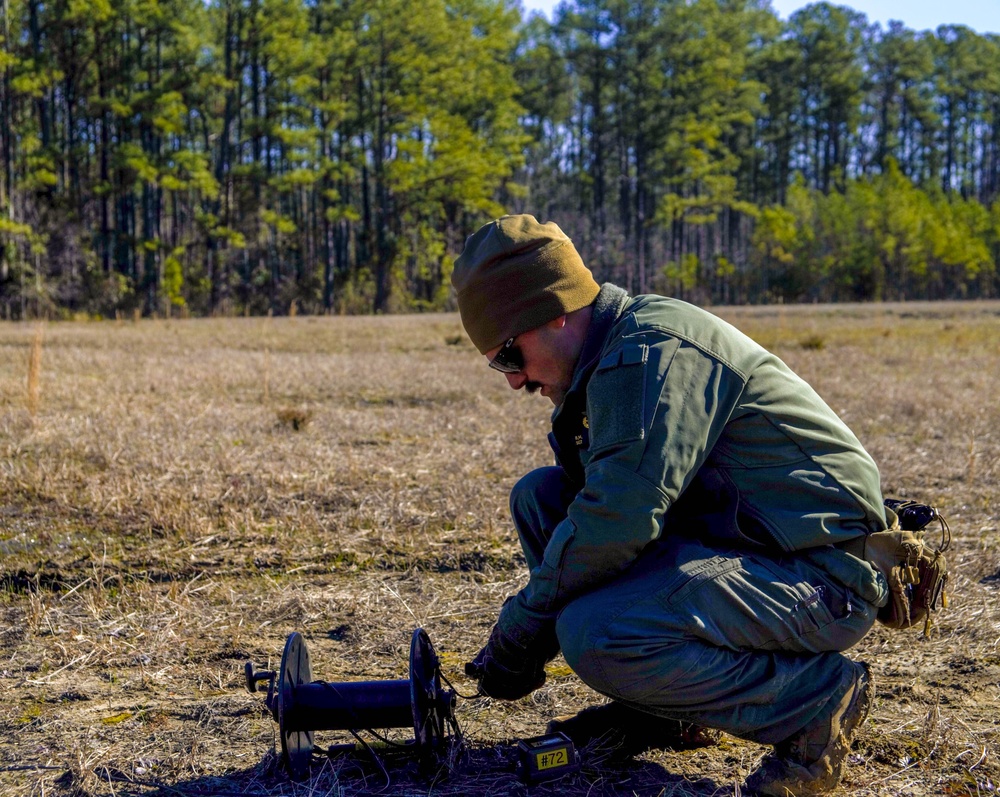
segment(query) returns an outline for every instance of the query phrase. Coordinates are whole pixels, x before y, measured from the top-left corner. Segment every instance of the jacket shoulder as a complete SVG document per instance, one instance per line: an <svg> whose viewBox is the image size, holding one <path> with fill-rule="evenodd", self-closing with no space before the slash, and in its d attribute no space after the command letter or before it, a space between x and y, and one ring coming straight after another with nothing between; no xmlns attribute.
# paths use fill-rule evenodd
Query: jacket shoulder
<svg viewBox="0 0 1000 797"><path fill-rule="evenodd" d="M608 342L617 341L635 336L644 336L651 344L658 338L674 338L697 349L736 371L746 378L758 363L770 356L766 350L731 324L706 310L681 300L654 295L642 295L629 300Z"/></svg>

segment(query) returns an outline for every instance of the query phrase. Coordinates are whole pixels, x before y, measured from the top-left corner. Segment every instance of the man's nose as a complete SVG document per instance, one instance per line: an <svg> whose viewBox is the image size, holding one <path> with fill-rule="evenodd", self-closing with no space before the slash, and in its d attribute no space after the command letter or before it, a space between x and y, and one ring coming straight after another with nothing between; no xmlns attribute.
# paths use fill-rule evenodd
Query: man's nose
<svg viewBox="0 0 1000 797"><path fill-rule="evenodd" d="M526 384L528 380L526 376L523 372L510 374L504 374L510 387L515 390L519 390Z"/></svg>

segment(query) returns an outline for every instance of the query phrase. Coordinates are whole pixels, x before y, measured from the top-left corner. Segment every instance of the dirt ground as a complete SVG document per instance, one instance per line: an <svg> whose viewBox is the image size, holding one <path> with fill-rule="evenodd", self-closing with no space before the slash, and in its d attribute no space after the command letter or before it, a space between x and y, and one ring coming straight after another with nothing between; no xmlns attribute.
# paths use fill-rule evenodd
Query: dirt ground
<svg viewBox="0 0 1000 797"><path fill-rule="evenodd" d="M276 670L287 635L298 630L308 642L314 677L330 682L406 680L411 634L420 626L430 635L445 675L463 695L475 691L461 667L483 644L503 599L525 583L524 561L506 511L507 492L521 473L551 460L547 449L548 401L511 392L468 344L454 315L410 317L163 320L0 326L0 792L4 795L527 795L514 773L516 740L541 733L549 719L601 701L557 658L542 689L517 703L459 699L456 714L466 742L424 775L413 760L392 754L315 757L311 778L293 784L278 765L277 728L259 695L244 689L244 661ZM951 600L927 640L917 631L874 630L852 653L872 665L878 685L873 715L857 736L841 795L995 795L1000 781L1000 303L722 309L717 311L777 353L814 385L855 431L881 466L884 494L935 503L953 530ZM726 736L717 747L682 753L653 752L617 768L584 751L583 768L560 782L530 789L537 795L733 795L766 750ZM353 739L342 731L316 733L319 750Z"/></svg>

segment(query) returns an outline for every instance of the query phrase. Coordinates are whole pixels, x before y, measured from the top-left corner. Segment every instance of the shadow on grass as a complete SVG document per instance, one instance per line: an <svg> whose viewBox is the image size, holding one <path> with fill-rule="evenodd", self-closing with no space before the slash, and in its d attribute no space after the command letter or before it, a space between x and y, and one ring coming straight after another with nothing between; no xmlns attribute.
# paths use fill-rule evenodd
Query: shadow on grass
<svg viewBox="0 0 1000 797"><path fill-rule="evenodd" d="M345 755L329 758L316 755L308 780L292 782L282 770L277 755L269 754L253 767L218 776L197 777L168 785L136 780L121 773L106 771L96 773L111 793L124 797L329 797L415 797L422 795L441 797L479 796L486 797L575 797L655 797L666 794L682 797L709 797L732 793L709 778L693 780L671 773L660 764L640 759L620 766L603 766L585 761L581 770L556 781L528 786L520 781L515 774L515 745L466 748L454 758L449 768L443 767L430 777L422 776L413 760L384 761L377 763L368 757ZM76 791L77 797L106 793L102 791Z"/></svg>

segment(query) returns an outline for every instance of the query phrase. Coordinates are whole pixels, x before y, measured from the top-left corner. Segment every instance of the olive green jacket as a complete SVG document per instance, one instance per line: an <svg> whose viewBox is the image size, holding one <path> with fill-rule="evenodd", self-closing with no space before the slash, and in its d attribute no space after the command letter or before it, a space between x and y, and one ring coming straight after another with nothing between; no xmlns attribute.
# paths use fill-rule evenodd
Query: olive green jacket
<svg viewBox="0 0 1000 797"><path fill-rule="evenodd" d="M622 289L606 283L598 298L569 393L553 414L550 438L558 462L579 485L579 492L547 545L542 563L531 572L528 585L503 609L500 626L520 639L536 636L569 600L599 586L625 570L650 542L666 534L685 534L731 546L781 553L811 549L811 554L886 527L877 467L856 437L808 384L793 373L783 362L725 321L685 302L653 295L630 298ZM835 569L859 567L840 578L849 586L876 589L874 571L863 561L838 555Z"/></svg>

